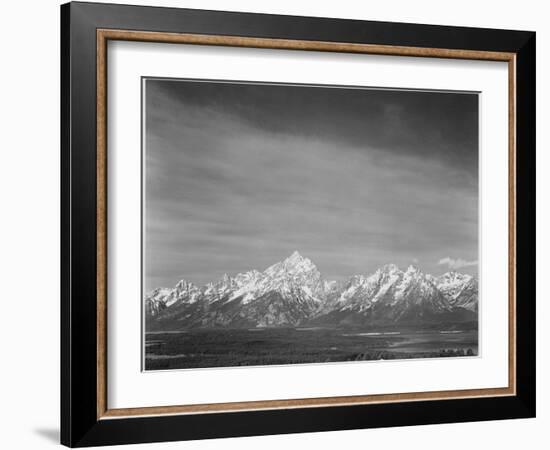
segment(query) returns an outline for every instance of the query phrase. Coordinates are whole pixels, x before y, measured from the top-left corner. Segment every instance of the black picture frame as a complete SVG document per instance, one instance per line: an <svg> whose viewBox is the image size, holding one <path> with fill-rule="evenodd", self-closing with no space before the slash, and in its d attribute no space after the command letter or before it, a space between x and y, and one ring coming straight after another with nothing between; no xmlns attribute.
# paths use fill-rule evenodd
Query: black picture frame
<svg viewBox="0 0 550 450"><path fill-rule="evenodd" d="M306 432L535 417L535 100L535 48L536 36L533 32L257 14L73 2L61 6L61 374L61 444L73 447ZM131 30L343 43L515 53L516 57L516 112L515 116L516 180L516 394L510 396L364 404L283 409L131 417L111 419L98 417L98 398L97 267L97 108L96 59L98 29Z"/></svg>

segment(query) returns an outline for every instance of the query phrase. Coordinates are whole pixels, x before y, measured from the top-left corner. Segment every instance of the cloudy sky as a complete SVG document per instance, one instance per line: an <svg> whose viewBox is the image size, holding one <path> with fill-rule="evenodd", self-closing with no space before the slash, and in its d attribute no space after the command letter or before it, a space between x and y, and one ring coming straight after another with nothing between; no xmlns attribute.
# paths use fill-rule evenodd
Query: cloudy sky
<svg viewBox="0 0 550 450"><path fill-rule="evenodd" d="M476 94L364 89L149 79L145 83L144 189L145 289L172 287L181 277L200 285L221 277L252 269L262 270L296 251L311 259L327 279L342 279L358 273L368 274L389 261L405 268L411 263L436 276L452 268L469 273L477 272L478 226L478 98Z"/></svg>

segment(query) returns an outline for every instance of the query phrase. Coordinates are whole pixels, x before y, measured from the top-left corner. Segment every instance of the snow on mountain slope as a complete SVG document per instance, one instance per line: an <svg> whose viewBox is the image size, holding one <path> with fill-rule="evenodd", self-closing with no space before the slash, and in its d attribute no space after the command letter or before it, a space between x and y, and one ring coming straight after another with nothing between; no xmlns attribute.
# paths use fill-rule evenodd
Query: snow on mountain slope
<svg viewBox="0 0 550 450"><path fill-rule="evenodd" d="M184 280L180 281L173 289L155 289L146 297L146 313L152 324L161 327L193 327L226 326L249 327L292 326L316 322L336 325L348 323L386 323L436 321L438 317L452 320L454 316L463 320L476 320L472 312L477 310L477 282L473 277L456 273L446 274L438 278L422 273L418 268L411 266L402 272L395 264L385 265L369 276L354 275L347 282L325 281L311 260L295 252L287 258L269 267L262 272L254 270L231 277L225 274L220 280L200 288Z"/></svg>
<svg viewBox="0 0 550 450"><path fill-rule="evenodd" d="M436 279L436 284L438 288L446 297L450 301L454 301L461 291L466 283L470 281L472 277L469 275L459 273L452 271L453 272L448 272L442 275Z"/></svg>
<svg viewBox="0 0 550 450"><path fill-rule="evenodd" d="M470 275L453 272L449 272L444 274L436 279L437 287L446 298L450 304L456 307L461 307L473 311L477 311L478 307L478 283L476 279Z"/></svg>
<svg viewBox="0 0 550 450"><path fill-rule="evenodd" d="M145 307L146 315L153 317L157 315L164 309L168 306L166 302L166 297L172 290L168 288L157 288L150 292L145 301Z"/></svg>
<svg viewBox="0 0 550 450"><path fill-rule="evenodd" d="M404 273L395 264L389 264L379 269L369 277L359 276L352 277L337 301L323 312L332 316L336 320L342 321L346 323L383 323L388 324L396 322L433 320L439 315L452 313L453 308L433 283L433 277L425 275L417 267L410 266Z"/></svg>

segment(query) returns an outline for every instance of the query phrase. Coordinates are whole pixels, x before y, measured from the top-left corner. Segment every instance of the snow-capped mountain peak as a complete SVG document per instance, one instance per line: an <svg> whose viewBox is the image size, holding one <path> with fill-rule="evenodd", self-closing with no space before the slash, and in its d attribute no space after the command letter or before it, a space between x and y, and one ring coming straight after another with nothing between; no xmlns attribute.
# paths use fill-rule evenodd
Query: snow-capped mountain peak
<svg viewBox="0 0 550 450"><path fill-rule="evenodd" d="M297 264L301 263L306 260L310 262L312 262L306 258L303 257L298 251L294 251L291 255L284 260L285 263L290 264Z"/></svg>
<svg viewBox="0 0 550 450"><path fill-rule="evenodd" d="M370 275L354 275L345 282L325 281L313 262L296 251L285 259L270 266L262 272L253 270L232 276L225 274L218 280L200 288L184 280L179 281L173 289L159 288L149 293L146 299L146 316L161 320L173 321L174 326L222 326L292 326L318 320L330 323L393 323L397 321L412 323L430 321L445 316L445 320L476 320L478 287L476 278L453 271L436 278L411 265L403 272L396 264L386 264Z"/></svg>
<svg viewBox="0 0 550 450"><path fill-rule="evenodd" d="M473 277L471 275L460 273L455 271L451 271L445 273L437 278L440 283L452 283L468 281Z"/></svg>
<svg viewBox="0 0 550 450"><path fill-rule="evenodd" d="M473 311L477 311L478 297L478 284L476 278L470 275L459 273L455 271L451 271L446 273L435 279L437 287L449 302L453 306L464 308Z"/></svg>
<svg viewBox="0 0 550 450"><path fill-rule="evenodd" d="M383 273L392 274L401 272L401 271L397 265L392 263L388 263L390 264L386 264L379 269L378 270L378 271Z"/></svg>
<svg viewBox="0 0 550 450"><path fill-rule="evenodd" d="M264 274L271 275L282 272L293 274L315 271L317 271L316 267L311 260L302 256L299 252L295 251L288 257L284 260L273 265L267 268L264 272Z"/></svg>
<svg viewBox="0 0 550 450"><path fill-rule="evenodd" d="M473 277L470 275L460 273L453 271L444 274L435 279L438 287L450 300L454 300L458 296L465 285L472 281Z"/></svg>

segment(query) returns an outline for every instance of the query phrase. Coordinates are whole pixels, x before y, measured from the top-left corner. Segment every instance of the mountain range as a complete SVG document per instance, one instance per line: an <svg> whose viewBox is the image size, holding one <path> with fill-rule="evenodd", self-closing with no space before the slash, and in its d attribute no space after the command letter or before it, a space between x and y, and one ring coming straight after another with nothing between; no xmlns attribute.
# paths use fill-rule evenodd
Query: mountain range
<svg viewBox="0 0 550 450"><path fill-rule="evenodd" d="M150 292L145 298L146 329L151 330L182 330L190 328L231 327L244 328L298 326L359 326L416 325L472 322L477 321L478 299L478 283L476 277L452 271L438 277L423 273L413 265L402 271L394 264L385 265L368 276L356 275L343 282L325 281L312 261L295 252L288 258L269 267L263 272L254 270L231 277L226 275L216 282L199 287L183 279L172 288L157 288Z"/></svg>

